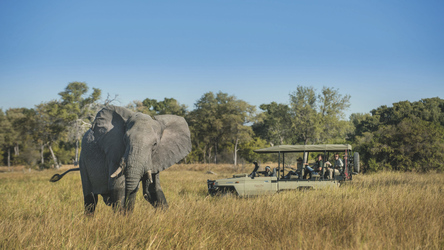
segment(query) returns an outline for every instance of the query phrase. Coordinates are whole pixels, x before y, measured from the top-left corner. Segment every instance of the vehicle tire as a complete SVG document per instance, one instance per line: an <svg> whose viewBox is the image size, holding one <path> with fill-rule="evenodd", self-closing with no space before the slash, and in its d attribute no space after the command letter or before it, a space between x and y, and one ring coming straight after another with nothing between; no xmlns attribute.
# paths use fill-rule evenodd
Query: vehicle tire
<svg viewBox="0 0 444 250"><path fill-rule="evenodd" d="M354 167L354 171L358 173L359 173L360 169L360 161L359 154L358 152L354 152L353 163Z"/></svg>

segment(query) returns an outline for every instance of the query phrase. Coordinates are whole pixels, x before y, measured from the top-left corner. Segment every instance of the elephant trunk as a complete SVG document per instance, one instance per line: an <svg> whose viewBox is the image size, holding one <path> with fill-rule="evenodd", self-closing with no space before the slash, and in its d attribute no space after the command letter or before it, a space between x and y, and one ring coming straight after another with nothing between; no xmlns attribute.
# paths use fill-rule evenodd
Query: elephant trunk
<svg viewBox="0 0 444 250"><path fill-rule="evenodd" d="M125 202L124 206L126 210L132 211L134 207L135 201L136 193L138 189L139 183L142 177L142 174L138 170L130 168L127 168L126 172L125 185Z"/></svg>
<svg viewBox="0 0 444 250"><path fill-rule="evenodd" d="M126 159L125 176L125 208L130 211L133 210L135 202L136 193L138 189L140 181L147 172L147 167L150 160L150 155L146 153L148 150L136 150L132 148L126 152L128 152Z"/></svg>

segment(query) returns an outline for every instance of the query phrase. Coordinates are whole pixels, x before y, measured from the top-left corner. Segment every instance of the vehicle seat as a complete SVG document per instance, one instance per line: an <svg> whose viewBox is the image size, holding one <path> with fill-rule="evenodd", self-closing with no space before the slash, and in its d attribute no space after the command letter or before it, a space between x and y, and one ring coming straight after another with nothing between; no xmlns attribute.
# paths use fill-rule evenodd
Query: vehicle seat
<svg viewBox="0 0 444 250"><path fill-rule="evenodd" d="M319 172L313 171L312 173L311 171L311 176L310 180L317 180L321 179L321 174Z"/></svg>
<svg viewBox="0 0 444 250"><path fill-rule="evenodd" d="M296 175L290 175L290 179L299 179L299 175L295 174Z"/></svg>

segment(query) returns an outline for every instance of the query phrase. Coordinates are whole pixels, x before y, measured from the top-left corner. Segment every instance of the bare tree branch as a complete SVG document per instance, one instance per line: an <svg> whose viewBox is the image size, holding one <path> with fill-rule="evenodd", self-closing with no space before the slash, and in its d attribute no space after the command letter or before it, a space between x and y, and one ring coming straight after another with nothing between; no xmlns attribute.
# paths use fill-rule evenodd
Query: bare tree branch
<svg viewBox="0 0 444 250"><path fill-rule="evenodd" d="M115 94L113 98L111 98L111 96L108 92L106 100L104 101L104 105L106 106L110 105L114 102L116 102L120 103L120 101L116 99L118 99L118 94Z"/></svg>

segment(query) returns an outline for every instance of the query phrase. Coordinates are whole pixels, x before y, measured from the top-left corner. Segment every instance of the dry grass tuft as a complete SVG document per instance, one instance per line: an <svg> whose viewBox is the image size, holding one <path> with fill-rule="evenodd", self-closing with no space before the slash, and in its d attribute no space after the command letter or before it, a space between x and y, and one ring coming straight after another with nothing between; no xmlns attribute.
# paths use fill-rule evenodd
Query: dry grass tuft
<svg viewBox="0 0 444 250"><path fill-rule="evenodd" d="M129 248L164 249L176 248L185 249L211 248L236 249L246 248L270 249L334 249L444 249L444 174L434 174L384 173L356 176L353 182L347 184L336 190L289 192L252 198L238 198L233 196L207 197L206 180L231 176L235 170L231 165L176 165L161 174L162 186L171 207L166 211L156 211L138 194L135 211L130 215L125 216L114 213L100 201L95 217L89 218L83 215L83 200L79 173L69 174L57 183L49 183L49 179L56 171L1 173L0 178L0 198L2 205L0 212L0 249L45 248L58 249L64 248L113 249ZM212 170L216 175L205 173ZM252 172L250 167L243 172Z"/></svg>

